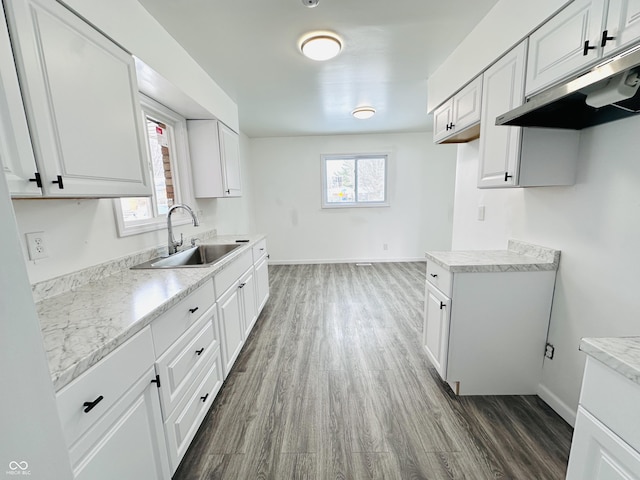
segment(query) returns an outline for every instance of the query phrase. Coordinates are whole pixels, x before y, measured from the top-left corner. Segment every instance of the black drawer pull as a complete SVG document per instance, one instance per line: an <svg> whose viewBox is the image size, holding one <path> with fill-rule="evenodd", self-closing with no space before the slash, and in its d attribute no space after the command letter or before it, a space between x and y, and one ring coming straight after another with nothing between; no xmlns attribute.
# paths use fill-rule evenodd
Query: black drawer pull
<svg viewBox="0 0 640 480"><path fill-rule="evenodd" d="M440 302L440 308L441 310L445 308L446 306L446 304L442 302Z"/></svg>
<svg viewBox="0 0 640 480"><path fill-rule="evenodd" d="M507 182L509 178L513 178L513 177L511 174L510 176L508 172L505 172L504 181Z"/></svg>
<svg viewBox="0 0 640 480"><path fill-rule="evenodd" d="M246 285L246 283L242 283L237 287L241 289Z"/></svg>
<svg viewBox="0 0 640 480"><path fill-rule="evenodd" d="M200 307L196 307L194 308L190 308L189 311L191 313L195 313L199 308Z"/></svg>
<svg viewBox="0 0 640 480"><path fill-rule="evenodd" d="M209 393L208 393L204 396L200 397L203 402L207 402L206 401L209 395Z"/></svg>
<svg viewBox="0 0 640 480"><path fill-rule="evenodd" d="M430 274L431 277L436 278L439 276L436 274Z"/></svg>
<svg viewBox="0 0 640 480"><path fill-rule="evenodd" d="M104 397L101 395L93 401L91 402L85 402L83 403L83 407L85 407L83 411L86 413L90 412L96 405L102 401Z"/></svg>
<svg viewBox="0 0 640 480"><path fill-rule="evenodd" d="M205 348L203 347L200 349L195 351L195 353L199 356L204 352Z"/></svg>

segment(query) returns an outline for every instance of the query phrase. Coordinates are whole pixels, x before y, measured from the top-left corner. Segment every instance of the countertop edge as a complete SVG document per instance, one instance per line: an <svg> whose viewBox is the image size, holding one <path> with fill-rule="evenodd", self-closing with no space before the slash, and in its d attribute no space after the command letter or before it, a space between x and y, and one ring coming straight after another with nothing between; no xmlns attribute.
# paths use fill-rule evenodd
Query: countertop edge
<svg viewBox="0 0 640 480"><path fill-rule="evenodd" d="M603 338L583 338L580 343L579 350L601 362L635 383L640 384L640 337L607 337Z"/></svg>

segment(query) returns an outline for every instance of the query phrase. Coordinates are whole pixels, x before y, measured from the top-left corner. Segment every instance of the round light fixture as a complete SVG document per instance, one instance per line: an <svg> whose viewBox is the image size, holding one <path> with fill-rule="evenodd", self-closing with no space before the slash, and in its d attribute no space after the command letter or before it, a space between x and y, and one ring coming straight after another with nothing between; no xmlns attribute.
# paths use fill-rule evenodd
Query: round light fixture
<svg viewBox="0 0 640 480"><path fill-rule="evenodd" d="M352 114L355 118L360 119L368 119L375 115L376 111L373 107L367 106L363 107L359 107L352 111Z"/></svg>
<svg viewBox="0 0 640 480"><path fill-rule="evenodd" d="M322 33L320 34L313 34L302 41L300 48L303 54L310 59L318 61L324 61L332 58L336 56L340 53L342 47L342 43L336 36L326 33Z"/></svg>

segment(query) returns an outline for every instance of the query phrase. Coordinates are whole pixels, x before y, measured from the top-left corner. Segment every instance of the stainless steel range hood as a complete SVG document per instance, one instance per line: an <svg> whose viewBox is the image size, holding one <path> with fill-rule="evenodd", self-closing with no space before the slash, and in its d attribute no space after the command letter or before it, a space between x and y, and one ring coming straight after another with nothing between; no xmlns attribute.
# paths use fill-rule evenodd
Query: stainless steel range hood
<svg viewBox="0 0 640 480"><path fill-rule="evenodd" d="M582 76L544 91L532 97L524 104L496 118L496 125L511 125L533 127L560 128L577 130L623 118L640 113L640 45L597 66Z"/></svg>

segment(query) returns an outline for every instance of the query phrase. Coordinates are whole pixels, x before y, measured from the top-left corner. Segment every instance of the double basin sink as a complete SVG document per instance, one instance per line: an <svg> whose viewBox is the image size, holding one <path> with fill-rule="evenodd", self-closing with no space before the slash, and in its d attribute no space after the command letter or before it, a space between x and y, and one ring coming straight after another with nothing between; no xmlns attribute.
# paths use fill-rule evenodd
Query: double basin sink
<svg viewBox="0 0 640 480"><path fill-rule="evenodd" d="M159 257L143 263L130 267L133 269L158 269L181 268L207 267L229 254L242 245L242 243L236 243L234 244L215 244L199 245L171 255L167 257Z"/></svg>

